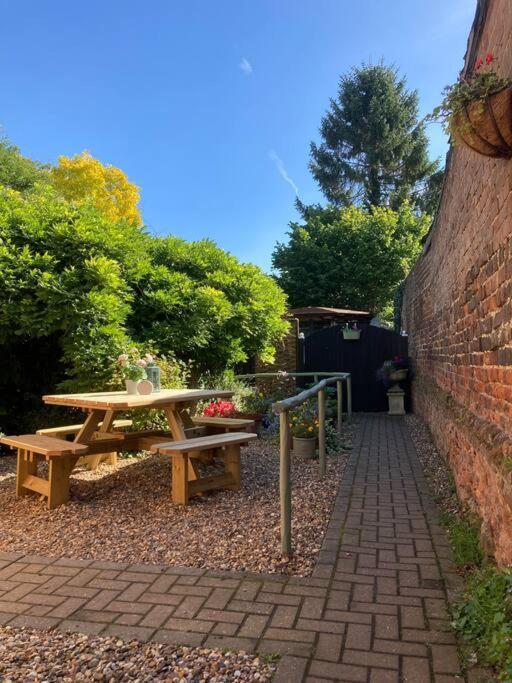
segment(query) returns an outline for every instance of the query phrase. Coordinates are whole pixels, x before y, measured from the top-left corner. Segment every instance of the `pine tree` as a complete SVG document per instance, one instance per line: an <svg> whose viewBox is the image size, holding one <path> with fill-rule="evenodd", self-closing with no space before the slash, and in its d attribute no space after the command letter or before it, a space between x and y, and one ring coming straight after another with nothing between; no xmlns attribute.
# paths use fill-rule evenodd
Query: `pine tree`
<svg viewBox="0 0 512 683"><path fill-rule="evenodd" d="M330 108L322 119L320 130L322 140L320 144L311 143L311 155L310 170L328 201L339 206L354 204L366 206L386 205L396 208L406 199L414 199L421 194L421 188L437 169L437 162L430 162L428 155L428 143L423 123L418 121L418 92L407 90L405 79L400 77L396 69L382 64L362 65L341 77L337 97L331 101Z"/></svg>

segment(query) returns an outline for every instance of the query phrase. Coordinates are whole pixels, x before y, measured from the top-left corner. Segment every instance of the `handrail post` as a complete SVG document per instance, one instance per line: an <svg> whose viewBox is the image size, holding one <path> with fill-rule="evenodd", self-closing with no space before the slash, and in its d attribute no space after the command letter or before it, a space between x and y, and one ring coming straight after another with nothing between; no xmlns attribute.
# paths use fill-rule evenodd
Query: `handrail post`
<svg viewBox="0 0 512 683"><path fill-rule="evenodd" d="M352 389L351 376L349 375L346 380L347 384L347 413L348 421L351 421L352 417Z"/></svg>
<svg viewBox="0 0 512 683"><path fill-rule="evenodd" d="M281 520L281 548L283 555L291 557L292 553L291 542L291 495L290 472L290 452L289 443L290 439L289 420L289 414L286 410L280 413L280 498Z"/></svg>
<svg viewBox="0 0 512 683"><path fill-rule="evenodd" d="M342 432L343 410L343 390L342 381L338 380L336 383L337 393L337 425L338 433L341 437Z"/></svg>
<svg viewBox="0 0 512 683"><path fill-rule="evenodd" d="M319 447L319 468L321 476L324 476L326 472L326 459L325 436L326 399L326 395L325 388L322 388L318 393L318 411L319 431L318 435Z"/></svg>

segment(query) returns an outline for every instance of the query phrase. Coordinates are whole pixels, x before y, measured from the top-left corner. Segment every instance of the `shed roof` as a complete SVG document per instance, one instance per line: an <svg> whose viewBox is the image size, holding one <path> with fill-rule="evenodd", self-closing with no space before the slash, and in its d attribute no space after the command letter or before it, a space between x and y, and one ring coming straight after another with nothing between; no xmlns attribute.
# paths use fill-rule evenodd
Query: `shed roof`
<svg viewBox="0 0 512 683"><path fill-rule="evenodd" d="M340 316L366 316L371 317L371 314L367 311L334 308L326 307L309 306L307 307L303 307L291 309L289 313L296 317L321 316L329 316L333 317Z"/></svg>

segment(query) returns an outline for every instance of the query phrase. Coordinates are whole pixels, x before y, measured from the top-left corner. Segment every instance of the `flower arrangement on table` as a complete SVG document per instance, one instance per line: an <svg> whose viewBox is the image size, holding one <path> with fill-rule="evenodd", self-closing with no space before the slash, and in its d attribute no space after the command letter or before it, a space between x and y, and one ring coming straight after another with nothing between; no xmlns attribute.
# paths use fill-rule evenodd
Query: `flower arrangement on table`
<svg viewBox="0 0 512 683"><path fill-rule="evenodd" d="M147 372L150 367L155 368L155 357L149 353L142 355L136 347L132 347L128 352L120 354L117 360L122 378L125 382L128 393L137 393L137 386L139 382L147 379ZM153 385L147 388L153 390ZM151 392L146 390L146 394Z"/></svg>
<svg viewBox="0 0 512 683"><path fill-rule="evenodd" d="M230 401L218 400L214 400L204 407L203 412L203 416L208 417L218 417L229 418L233 416L235 412L235 408L234 404Z"/></svg>
<svg viewBox="0 0 512 683"><path fill-rule="evenodd" d="M456 141L463 142L475 151L488 156L501 157L512 157L512 125L511 121L512 103L511 78L499 76L492 66L498 59L489 51L485 57L478 57L473 70L468 76L461 76L456 83L444 88L442 102L426 119L441 122L444 129Z"/></svg>

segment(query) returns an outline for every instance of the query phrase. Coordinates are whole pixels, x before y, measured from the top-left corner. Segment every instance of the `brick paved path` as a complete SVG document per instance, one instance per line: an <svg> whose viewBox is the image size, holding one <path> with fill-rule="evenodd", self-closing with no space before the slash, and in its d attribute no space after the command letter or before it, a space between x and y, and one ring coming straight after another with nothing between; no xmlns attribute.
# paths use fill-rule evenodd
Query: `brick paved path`
<svg viewBox="0 0 512 683"><path fill-rule="evenodd" d="M138 566L96 561L56 560L40 557L0 553L0 624L62 629L177 644L243 649L283 655L275 681L282 682L336 681L445 683L458 680L459 666L454 637L450 632L443 577L449 586L455 577L450 571L450 552L444 532L438 526L435 506L430 497L404 421L382 415L362 418L314 575L310 579L146 565Z"/></svg>

